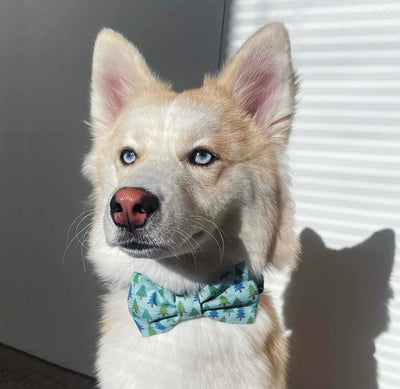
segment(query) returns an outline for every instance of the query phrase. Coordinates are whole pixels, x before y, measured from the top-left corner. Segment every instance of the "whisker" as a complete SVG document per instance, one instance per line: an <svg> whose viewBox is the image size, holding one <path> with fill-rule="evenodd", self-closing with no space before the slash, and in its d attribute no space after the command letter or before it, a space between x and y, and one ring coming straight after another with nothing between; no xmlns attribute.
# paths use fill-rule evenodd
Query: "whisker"
<svg viewBox="0 0 400 389"><path fill-rule="evenodd" d="M93 214L88 214L90 215L87 215L81 219L81 220L77 225L75 229L75 235L78 236L78 231L80 226L86 219L92 215ZM79 242L81 243L81 242L78 237ZM92 223L87 224L89 225Z"/></svg>
<svg viewBox="0 0 400 389"><path fill-rule="evenodd" d="M190 251L191 254L196 264L196 260L197 256L195 250L196 247L195 246L193 247L191 243L188 243L192 240L197 244L193 237L181 230L176 228L173 228L173 230L181 236L182 236L184 240L178 247L178 248L183 246L186 245Z"/></svg>
<svg viewBox="0 0 400 389"><path fill-rule="evenodd" d="M72 222L67 230L65 243L66 245L72 228L76 221L85 214L89 212L90 213L94 211L90 209L86 210L85 210L78 215Z"/></svg>
<svg viewBox="0 0 400 389"><path fill-rule="evenodd" d="M193 213L190 217L185 217L185 219L189 220L193 223L195 219L207 222L207 223L211 224L218 233L221 241L221 245L215 236L203 225L193 224L193 226L208 234L215 242L218 248L220 255L218 267L222 265L223 258L225 251L225 242L224 235L227 239L229 244L230 244L230 240L229 240L224 232L221 227L220 227L215 223L209 219L203 216L197 215Z"/></svg>
<svg viewBox="0 0 400 389"><path fill-rule="evenodd" d="M219 233L223 235L228 242L231 243L229 238L219 225L218 225L211 220L207 218L203 215L199 215L193 214L192 216L193 218L197 218L205 221L211 224L217 229ZM221 235L221 239L223 239L222 237Z"/></svg>
<svg viewBox="0 0 400 389"><path fill-rule="evenodd" d="M196 224L191 225L206 233L214 240L218 248L220 255L220 263L222 263L222 260L224 252L224 247L222 244L222 248L218 241L212 233L206 229L201 226L197 224Z"/></svg>
<svg viewBox="0 0 400 389"><path fill-rule="evenodd" d="M74 224L76 223L75 232L75 234L71 240L67 243L66 239L66 246L63 253L62 258L61 265L63 268L64 264L66 255L73 242L77 240L81 245L82 247L83 243L79 235L82 234L86 229L86 231L90 228L92 224L91 222L79 230L79 228L85 220L92 216L95 212L92 210L86 210L76 217L70 226L68 231L67 234L67 239L69 238L69 235ZM84 268L86 272L86 267L84 263ZM79 220L80 217L81 219L77 224L77 220Z"/></svg>
<svg viewBox="0 0 400 389"><path fill-rule="evenodd" d="M83 267L85 272L86 272L86 267L85 260L84 249L86 249L87 251L88 247L85 244L88 238L89 232L90 232L90 228L92 225L92 223L90 223L85 227L83 227L79 233L82 233L82 231L87 230L83 233L83 237L81 240L81 255Z"/></svg>

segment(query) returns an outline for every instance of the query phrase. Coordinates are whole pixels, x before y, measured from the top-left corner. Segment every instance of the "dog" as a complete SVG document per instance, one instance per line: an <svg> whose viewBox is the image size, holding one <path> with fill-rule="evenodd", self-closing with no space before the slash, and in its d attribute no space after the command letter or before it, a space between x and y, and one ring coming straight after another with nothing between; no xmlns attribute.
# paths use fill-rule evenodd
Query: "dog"
<svg viewBox="0 0 400 389"><path fill-rule="evenodd" d="M296 88L296 76L292 66L288 33L280 22L265 26L253 35L217 75L206 75L200 88L177 93L166 83L152 73L138 49L118 33L110 29L103 29L96 39L93 57L91 85L91 121L92 147L85 159L82 170L93 186L92 196L94 213L89 240L88 258L99 278L105 283L107 291L103 299L100 337L95 365L100 388L285 388L286 342L270 298L263 290L263 272L272 265L278 268L291 267L296 261L299 243L294 230L293 206L289 191L289 176L285 154L294 112ZM227 306L224 293L236 294L234 302ZM141 281L153 292L137 290ZM189 304L194 314L188 315L182 303ZM211 293L218 308L203 293Z"/></svg>

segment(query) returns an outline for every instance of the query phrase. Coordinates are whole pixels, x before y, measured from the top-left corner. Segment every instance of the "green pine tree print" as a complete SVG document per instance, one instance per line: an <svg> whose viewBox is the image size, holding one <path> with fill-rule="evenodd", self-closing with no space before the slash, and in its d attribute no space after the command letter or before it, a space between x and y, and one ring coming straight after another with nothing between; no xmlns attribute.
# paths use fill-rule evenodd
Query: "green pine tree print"
<svg viewBox="0 0 400 389"><path fill-rule="evenodd" d="M133 308L135 313L138 313L139 311L139 307L136 299L134 299L133 304Z"/></svg>
<svg viewBox="0 0 400 389"><path fill-rule="evenodd" d="M150 336L155 335L156 335L156 332L151 325L150 327L149 325L148 330Z"/></svg>
<svg viewBox="0 0 400 389"><path fill-rule="evenodd" d="M194 308L193 307L190 313L190 315L191 317L200 316L200 312L199 312Z"/></svg>
<svg viewBox="0 0 400 389"><path fill-rule="evenodd" d="M160 288L158 292L163 298L164 296L164 288Z"/></svg>
<svg viewBox="0 0 400 389"><path fill-rule="evenodd" d="M247 324L251 324L254 323L254 319L253 316L250 316L247 322Z"/></svg>
<svg viewBox="0 0 400 389"><path fill-rule="evenodd" d="M147 294L146 289L144 285L142 285L142 286L138 291L138 292L136 293L139 297L141 301L143 297L147 297Z"/></svg>
<svg viewBox="0 0 400 389"><path fill-rule="evenodd" d="M152 319L152 318L147 309L145 309L145 311L143 313L142 317L148 321Z"/></svg>
<svg viewBox="0 0 400 389"><path fill-rule="evenodd" d="M211 296L217 291L217 287L215 285L211 284L209 286L209 292Z"/></svg>
<svg viewBox="0 0 400 389"><path fill-rule="evenodd" d="M249 297L250 297L254 300L256 298L257 290L254 286L250 284L249 287Z"/></svg>
<svg viewBox="0 0 400 389"><path fill-rule="evenodd" d="M237 297L236 297L233 303L233 307L234 306L238 307L242 305L241 300Z"/></svg>
<svg viewBox="0 0 400 389"><path fill-rule="evenodd" d="M218 321L222 322L226 322L226 317L224 316Z"/></svg>
<svg viewBox="0 0 400 389"><path fill-rule="evenodd" d="M223 295L221 295L219 299L220 306L223 306L224 307L229 304L229 301L227 297Z"/></svg>
<svg viewBox="0 0 400 389"><path fill-rule="evenodd" d="M139 273L136 273L134 277L133 281L135 285L139 283L140 279L140 277Z"/></svg>
<svg viewBox="0 0 400 389"><path fill-rule="evenodd" d="M186 312L183 304L182 301L179 301L177 308L177 311L181 317L185 312Z"/></svg>
<svg viewBox="0 0 400 389"><path fill-rule="evenodd" d="M160 315L163 317L167 316L169 314L168 310L168 306L164 304L164 306L163 304L160 308Z"/></svg>

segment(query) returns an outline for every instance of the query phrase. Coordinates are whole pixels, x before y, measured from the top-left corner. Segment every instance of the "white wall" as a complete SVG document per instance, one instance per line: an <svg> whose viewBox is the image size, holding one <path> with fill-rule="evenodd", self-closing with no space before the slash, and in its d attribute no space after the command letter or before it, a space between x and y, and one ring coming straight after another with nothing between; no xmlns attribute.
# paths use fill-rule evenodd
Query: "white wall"
<svg viewBox="0 0 400 389"><path fill-rule="evenodd" d="M289 151L293 175L294 195L297 206L297 228L299 232L305 227L311 227L322 237L328 247L335 248L349 247L361 243L373 233L383 228L395 230L398 240L400 233L400 7L399 1L343 0L232 0L227 24L225 56L230 57L243 41L259 27L271 21L283 21L288 28L291 38L294 63L299 72L301 80L298 109ZM326 278L330 289L336 284L338 301L341 296L349 302L361 287L363 291L358 302L354 300L353 311L358 313L363 299L380 297L382 307L387 303L387 297L380 293L384 287L386 271L390 273L393 254L393 235L387 231L374 239L375 245L367 254L357 248L353 254L364 256L365 266L361 260L352 280L353 289L344 297L340 294L346 287L337 272ZM394 296L390 303L390 331L376 330L380 335L375 343L378 363L379 387L383 389L400 388L400 259L397 255L390 280ZM356 324L359 332L379 319L372 300L365 308L370 317ZM276 276L269 279L269 288L280 297L288 279ZM337 261L343 268L342 276L355 270L340 261L349 253L344 251ZM321 253L320 263L326 262L325 270L330 268L331 251L325 259ZM311 287L314 280L310 277L304 287ZM314 295L325 293L316 289ZM357 388L368 387L358 383ZM348 327L354 325L349 318ZM327 300L326 309L331 309ZM339 387L347 388L344 383Z"/></svg>

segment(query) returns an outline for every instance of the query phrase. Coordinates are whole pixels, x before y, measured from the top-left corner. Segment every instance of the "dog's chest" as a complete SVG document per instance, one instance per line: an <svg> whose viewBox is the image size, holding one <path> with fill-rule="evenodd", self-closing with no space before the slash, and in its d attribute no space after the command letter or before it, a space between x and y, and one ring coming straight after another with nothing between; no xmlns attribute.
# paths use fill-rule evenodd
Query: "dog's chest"
<svg viewBox="0 0 400 389"><path fill-rule="evenodd" d="M265 353L264 339L269 334L270 322L268 314L260 309L254 324L236 325L217 322L204 318L199 318L182 322L169 332L145 338L141 336L127 309L126 300L123 295L114 295L106 299L103 321L103 333L101 337L97 357L96 366L101 388L119 388L123 389L138 388L255 388L268 388L270 379L269 362Z"/></svg>

